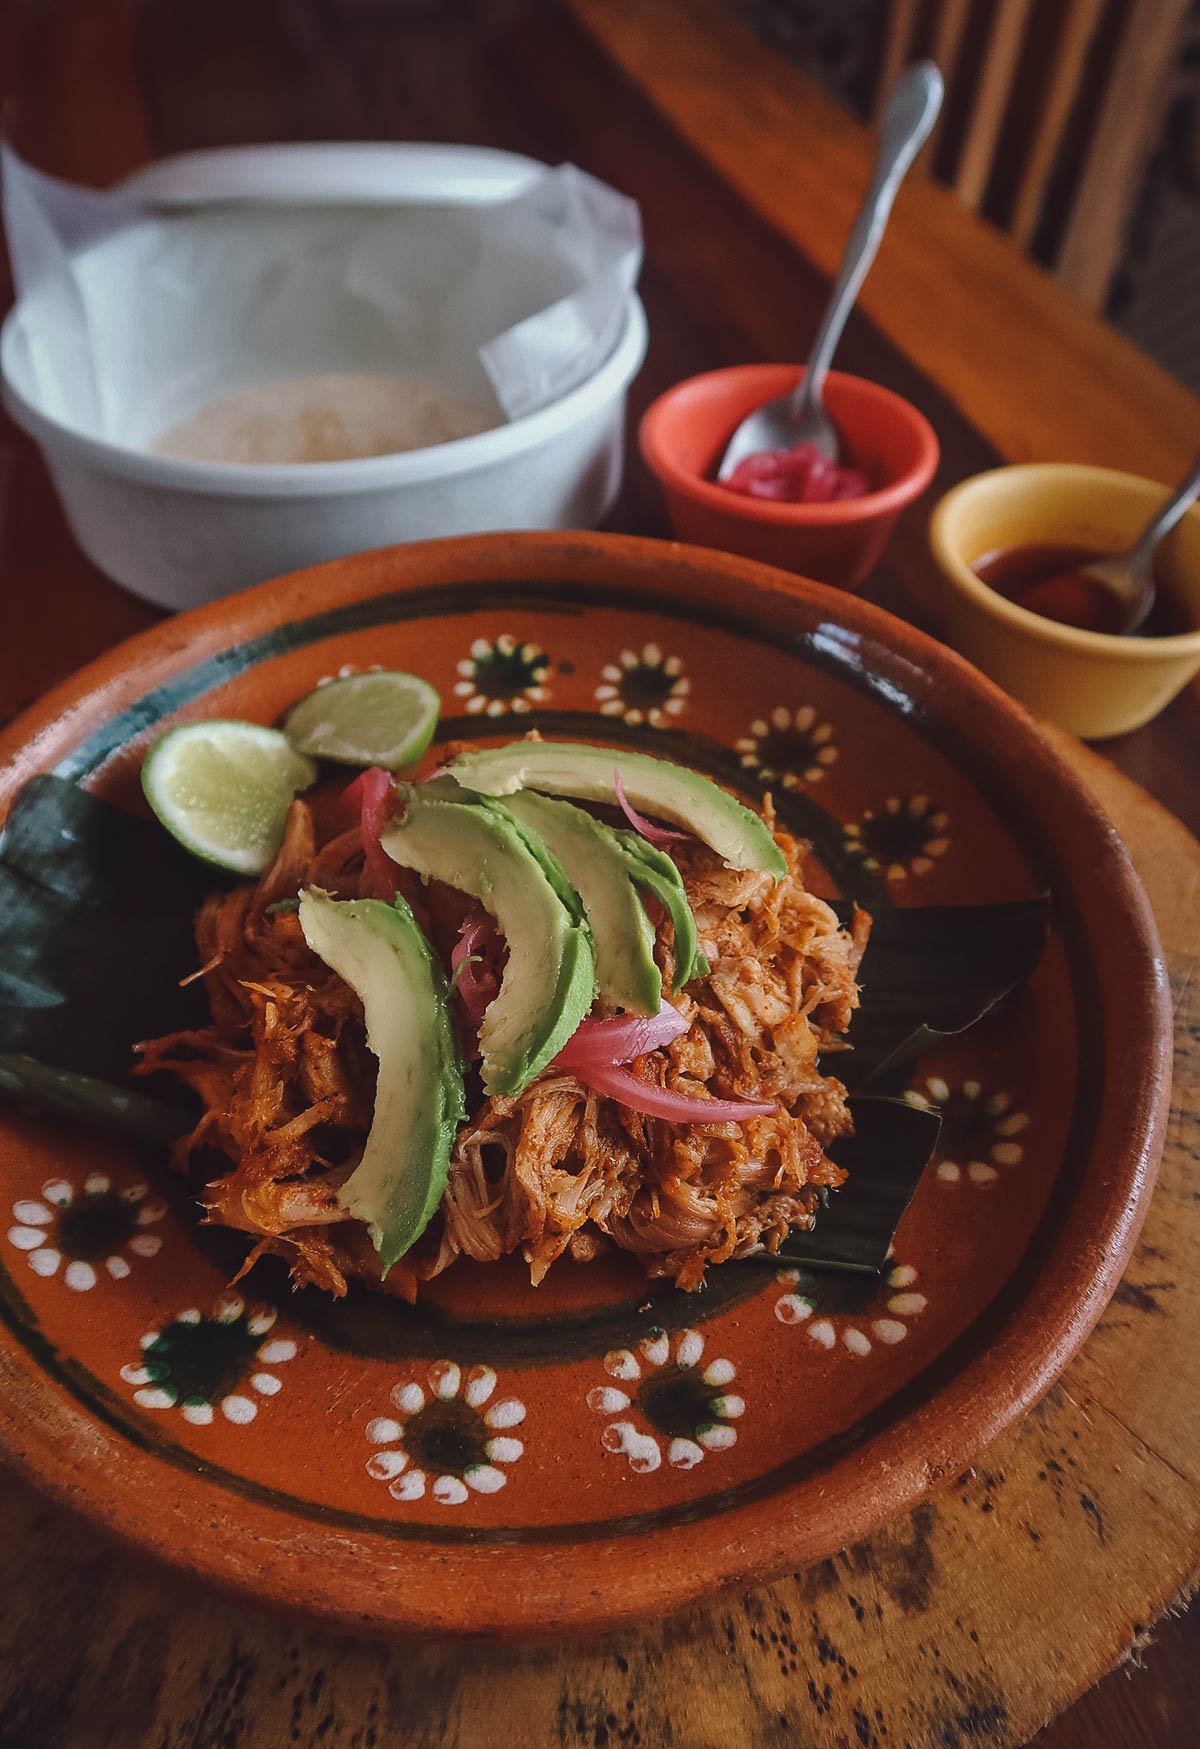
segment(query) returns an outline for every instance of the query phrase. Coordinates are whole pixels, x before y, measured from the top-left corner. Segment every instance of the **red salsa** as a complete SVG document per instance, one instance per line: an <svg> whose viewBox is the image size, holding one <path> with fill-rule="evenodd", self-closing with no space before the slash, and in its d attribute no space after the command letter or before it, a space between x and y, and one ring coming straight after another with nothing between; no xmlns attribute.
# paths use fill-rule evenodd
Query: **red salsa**
<svg viewBox="0 0 1200 1749"><path fill-rule="evenodd" d="M1014 603L1045 618L1074 628L1120 635L1127 619L1126 608L1112 591L1085 575L1085 567L1113 554L1090 548L1049 544L1032 544L990 552L973 562L974 573L991 588ZM1193 629L1187 617L1159 582L1154 606L1136 636L1171 636Z"/></svg>

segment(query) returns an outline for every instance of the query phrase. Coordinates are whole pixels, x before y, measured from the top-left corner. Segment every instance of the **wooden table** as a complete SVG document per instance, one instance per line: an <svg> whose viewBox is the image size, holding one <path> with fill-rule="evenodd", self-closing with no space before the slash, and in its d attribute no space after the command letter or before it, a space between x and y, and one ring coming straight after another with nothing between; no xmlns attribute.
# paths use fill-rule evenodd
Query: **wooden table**
<svg viewBox="0 0 1200 1749"><path fill-rule="evenodd" d="M313 138L422 138L486 142L584 166L640 200L648 242L642 288L653 332L648 361L632 397L635 414L667 384L702 367L802 353L865 178L868 144L861 130L713 0L460 0L453 8L398 0L210 0L186 7L180 0L29 0L0 15L0 52L14 142L40 169L102 185L158 153L208 145ZM208 1599L196 1602L186 1643L166 1623L182 1607L177 1581L141 1570L10 1483L0 1503L6 1649L0 1740L13 1743L128 1744L486 1742L463 1697L502 1678L511 1708L513 1653L472 1653L461 1695L448 1682L454 1659L412 1654L426 1687L401 1681L387 1651L288 1631ZM934 493L905 520L871 593L909 618L930 619L932 577L923 524L936 490L1000 459L1087 459L1168 479L1182 473L1200 436L1200 405L932 184L907 187L838 361L917 400L938 427L944 457ZM156 616L98 575L73 544L36 451L6 424L0 434L5 635L0 640L0 716L13 713L58 678ZM1196 1742L1200 1621L1195 1613L1153 1630L1140 1675L1114 1675L1079 1701L1038 1739L1048 1749L1179 1749ZM531 1710L507 1713L513 1742L666 1742L665 1711L631 1688L627 1647L519 1654ZM1200 827L1200 700L1193 689L1149 728L1103 747L1105 757L1194 829ZM717 1615L648 1630L654 1658L674 1658L674 1683L701 1683L705 1671L779 1639L767 1612L780 1587L724 1611L726 1644L708 1643ZM739 1728L687 1710L675 1742L842 1742L817 1698L807 1716L753 1711ZM1196 846L1107 767L1078 757L1125 828L1195 871ZM1027 1736L981 1699L967 1697L953 1721L911 1743L1012 1744ZM612 525L663 533L659 505L635 461ZM898 1562L920 1579L920 1525L894 1527ZM899 1743L865 1713L847 1742ZM73 1610L103 1599L105 1618L84 1629ZM348 1672L371 1688L360 1710L344 1692ZM328 1675L340 1702L321 1700Z"/></svg>

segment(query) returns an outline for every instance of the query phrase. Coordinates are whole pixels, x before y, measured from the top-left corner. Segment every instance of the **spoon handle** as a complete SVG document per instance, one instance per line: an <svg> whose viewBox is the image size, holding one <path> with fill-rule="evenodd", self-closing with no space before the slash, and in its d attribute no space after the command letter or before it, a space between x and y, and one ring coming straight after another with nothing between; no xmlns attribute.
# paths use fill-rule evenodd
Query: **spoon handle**
<svg viewBox="0 0 1200 1749"><path fill-rule="evenodd" d="M1200 456L1189 474L1142 533L1130 553L1129 558L1131 568L1136 569L1140 566L1150 567L1154 551L1159 542L1180 519L1200 491Z"/></svg>
<svg viewBox="0 0 1200 1749"><path fill-rule="evenodd" d="M943 80L934 62L924 61L911 66L898 81L888 101L881 124L876 162L872 180L848 241L839 274L809 358L806 372L793 397L793 413L798 419L809 404L820 406L826 374L857 294L877 252L899 185L932 127L942 102Z"/></svg>

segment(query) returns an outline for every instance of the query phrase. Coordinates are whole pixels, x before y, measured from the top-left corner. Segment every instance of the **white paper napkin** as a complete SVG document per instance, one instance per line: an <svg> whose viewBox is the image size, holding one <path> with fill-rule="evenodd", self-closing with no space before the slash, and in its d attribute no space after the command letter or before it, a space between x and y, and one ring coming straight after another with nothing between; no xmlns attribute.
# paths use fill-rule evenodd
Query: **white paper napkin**
<svg viewBox="0 0 1200 1749"><path fill-rule="evenodd" d="M512 199L484 204L348 204L226 205L163 213L121 189L99 194L40 174L3 147L3 216L20 304L20 331L42 411L78 431L125 447L144 448L161 432L227 391L287 377L353 370L416 377L517 419L559 398L591 375L614 347L642 258L637 204L571 165L548 169Z"/></svg>

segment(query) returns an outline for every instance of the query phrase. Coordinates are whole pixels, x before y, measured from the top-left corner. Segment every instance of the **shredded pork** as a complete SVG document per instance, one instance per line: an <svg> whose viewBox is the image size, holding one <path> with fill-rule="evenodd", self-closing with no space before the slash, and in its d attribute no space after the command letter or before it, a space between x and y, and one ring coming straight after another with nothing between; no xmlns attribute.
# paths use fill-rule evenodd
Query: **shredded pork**
<svg viewBox="0 0 1200 1749"><path fill-rule="evenodd" d="M550 1066L518 1098L478 1097L457 1138L441 1208L423 1239L381 1285L406 1297L461 1256L484 1262L520 1251L536 1284L564 1252L585 1262L614 1246L637 1255L647 1273L697 1289L708 1267L811 1227L822 1190L845 1178L825 1150L852 1127L842 1084L819 1067L818 1054L837 1048L858 1000L856 975L870 920L860 912L850 933L804 883L804 846L777 830L789 869L784 879L727 870L704 846L688 844L675 852L710 970L673 1001L689 1025L677 1040L634 1061L633 1072L645 1081L683 1094L778 1102L779 1112L741 1124L683 1125L641 1115ZM210 897L197 917L196 935L212 1019L209 1027L152 1041L141 1048L141 1072L171 1071L198 1093L204 1114L180 1147L178 1164L207 1163L211 1149L230 1165L205 1190L208 1219L256 1236L246 1267L266 1251L287 1257L295 1280L341 1295L355 1278L380 1286L379 1265L364 1227L341 1209L336 1193L356 1166L371 1120L375 1074L358 999L307 947L290 901L307 884L347 897L357 895L363 857L357 829L317 846L309 807L296 801L279 856L257 885ZM466 905L460 894L405 878L404 892L445 963ZM668 988L672 967L672 926L657 925L656 954Z"/></svg>

